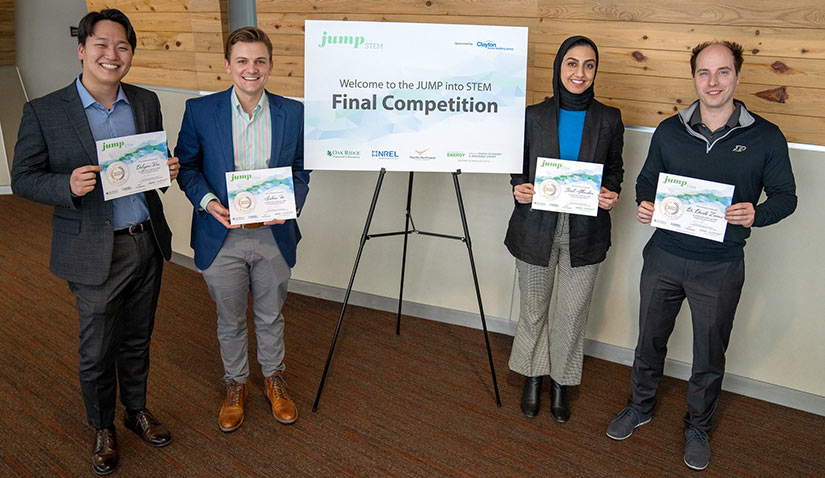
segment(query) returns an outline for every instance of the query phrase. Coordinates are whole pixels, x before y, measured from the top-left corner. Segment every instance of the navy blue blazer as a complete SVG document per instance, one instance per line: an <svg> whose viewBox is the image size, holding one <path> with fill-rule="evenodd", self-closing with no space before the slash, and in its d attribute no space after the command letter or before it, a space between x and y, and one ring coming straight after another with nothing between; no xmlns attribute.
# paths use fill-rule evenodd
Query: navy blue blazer
<svg viewBox="0 0 825 478"><path fill-rule="evenodd" d="M225 207L229 205L224 173L235 171L232 132L231 88L225 91L187 100L186 107L175 151L181 167L178 177L178 183L194 206L190 245L194 249L196 266L202 270L208 268L220 250L228 230L199 205L206 193L214 193ZM272 155L268 167L292 166L295 197L298 210L302 208L308 192L309 171L303 169L303 103L265 92L269 100L272 130ZM287 220L284 224L271 226L272 233L287 264L292 268L296 261L296 248L301 236L296 220Z"/></svg>

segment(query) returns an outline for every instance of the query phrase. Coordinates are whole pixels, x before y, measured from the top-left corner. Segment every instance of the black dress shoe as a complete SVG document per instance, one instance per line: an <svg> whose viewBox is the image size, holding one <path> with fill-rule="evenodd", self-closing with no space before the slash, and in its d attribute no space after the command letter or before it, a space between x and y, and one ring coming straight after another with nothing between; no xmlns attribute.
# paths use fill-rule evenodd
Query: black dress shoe
<svg viewBox="0 0 825 478"><path fill-rule="evenodd" d="M115 426L113 425L106 428L96 431L96 436L91 461L94 472L98 475L107 475L115 471L117 466L119 457L117 447Z"/></svg>
<svg viewBox="0 0 825 478"><path fill-rule="evenodd" d="M529 418L535 418L538 413L540 405L540 393L542 385L542 376L538 376L536 377L526 377L524 387L521 403L521 409L524 415Z"/></svg>
<svg viewBox="0 0 825 478"><path fill-rule="evenodd" d="M566 387L557 383L551 378L550 394L551 400L551 414L556 421L560 423L564 423L568 421L570 416L570 409L566 394Z"/></svg>
<svg viewBox="0 0 825 478"><path fill-rule="evenodd" d="M127 413L124 419L124 423L126 427L134 432L150 445L156 447L162 447L168 445L171 441L171 435L167 428L155 419L146 408L133 415Z"/></svg>

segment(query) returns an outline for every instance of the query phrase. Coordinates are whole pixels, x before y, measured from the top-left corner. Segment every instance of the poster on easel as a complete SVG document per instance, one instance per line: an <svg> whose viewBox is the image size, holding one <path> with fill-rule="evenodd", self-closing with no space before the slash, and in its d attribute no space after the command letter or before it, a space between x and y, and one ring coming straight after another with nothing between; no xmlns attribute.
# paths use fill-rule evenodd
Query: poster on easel
<svg viewBox="0 0 825 478"><path fill-rule="evenodd" d="M305 26L304 156L307 169L335 170L396 171L515 173L522 170L527 60L527 27L307 20Z"/></svg>

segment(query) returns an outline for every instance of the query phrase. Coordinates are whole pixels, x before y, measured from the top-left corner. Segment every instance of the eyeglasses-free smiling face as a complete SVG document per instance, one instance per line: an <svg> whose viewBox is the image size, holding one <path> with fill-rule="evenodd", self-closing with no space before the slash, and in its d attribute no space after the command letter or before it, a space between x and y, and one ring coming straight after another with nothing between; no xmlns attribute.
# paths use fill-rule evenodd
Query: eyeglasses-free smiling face
<svg viewBox="0 0 825 478"><path fill-rule="evenodd" d="M569 92L575 94L580 94L587 90L593 83L596 71L596 55L594 50L589 46L581 45L568 49L561 64L560 74L562 86Z"/></svg>
<svg viewBox="0 0 825 478"><path fill-rule="evenodd" d="M87 37L85 43L78 45L78 57L83 63L83 83L92 89L98 89L108 87L117 87L122 79L128 72L131 66L133 52L126 35L126 30L121 24L108 20L102 20L95 23L93 33Z"/></svg>
<svg viewBox="0 0 825 478"><path fill-rule="evenodd" d="M262 42L238 42L232 46L230 59L225 61L225 68L227 73L231 74L235 88L251 98L257 98L262 92L273 68L266 45Z"/></svg>
<svg viewBox="0 0 825 478"><path fill-rule="evenodd" d="M702 106L706 108L728 108L732 105L735 89L739 82L739 76L735 70L733 55L728 48L722 45L711 45L702 50L696 58L695 72L693 78L695 90Z"/></svg>

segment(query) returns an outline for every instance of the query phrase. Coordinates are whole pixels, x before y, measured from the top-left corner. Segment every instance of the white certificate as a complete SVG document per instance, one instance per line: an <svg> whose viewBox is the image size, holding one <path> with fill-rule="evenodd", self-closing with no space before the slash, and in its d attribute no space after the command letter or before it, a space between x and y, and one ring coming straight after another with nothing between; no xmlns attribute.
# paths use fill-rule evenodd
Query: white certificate
<svg viewBox="0 0 825 478"><path fill-rule="evenodd" d="M170 173L167 165L168 155L166 136L164 131L113 138L96 142L98 162L102 169L101 174L104 199L109 200L154 189L171 186Z"/></svg>
<svg viewBox="0 0 825 478"><path fill-rule="evenodd" d="M291 167L274 168L231 172L226 172L226 181L230 214L230 224L235 225L269 221L276 219L293 219L297 217L292 171Z"/></svg>
<svg viewBox="0 0 825 478"><path fill-rule="evenodd" d="M601 185L603 169L603 164L538 157L534 184L535 192L532 203L532 209L552 211L591 216L596 216L598 212L598 197Z"/></svg>
<svg viewBox="0 0 825 478"><path fill-rule="evenodd" d="M678 232L719 242L723 242L727 224L725 217L726 208L732 204L734 186L720 183L660 172L651 226Z"/></svg>

